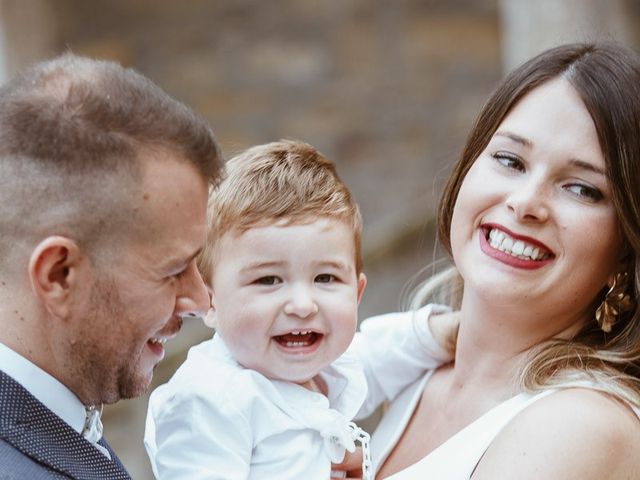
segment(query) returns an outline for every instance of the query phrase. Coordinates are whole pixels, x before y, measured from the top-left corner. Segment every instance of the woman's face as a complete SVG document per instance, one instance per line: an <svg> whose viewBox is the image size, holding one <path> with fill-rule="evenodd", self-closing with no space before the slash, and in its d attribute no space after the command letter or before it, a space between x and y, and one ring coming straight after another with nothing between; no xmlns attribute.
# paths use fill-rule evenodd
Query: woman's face
<svg viewBox="0 0 640 480"><path fill-rule="evenodd" d="M451 242L453 258L465 282L465 294L477 295L497 305L516 305L528 313L538 313L547 321L561 318L554 325L565 328L592 317L594 299L605 285L609 275L619 267L622 244L605 169L605 163L593 121L577 93L567 80L557 78L533 90L517 103L500 125L486 148L476 160L463 181L454 209L451 228Z"/></svg>

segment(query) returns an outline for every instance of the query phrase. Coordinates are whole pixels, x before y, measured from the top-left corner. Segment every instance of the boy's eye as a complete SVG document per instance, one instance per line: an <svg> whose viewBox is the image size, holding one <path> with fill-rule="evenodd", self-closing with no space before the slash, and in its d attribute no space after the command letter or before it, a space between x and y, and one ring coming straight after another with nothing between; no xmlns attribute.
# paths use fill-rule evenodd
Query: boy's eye
<svg viewBox="0 0 640 480"><path fill-rule="evenodd" d="M321 274L315 277L315 281L319 283L330 283L336 280L335 276L331 274Z"/></svg>
<svg viewBox="0 0 640 480"><path fill-rule="evenodd" d="M492 157L502 166L509 169L513 169L517 171L524 171L525 169L522 160L517 156L513 154L506 152L499 151L501 152L492 153Z"/></svg>
<svg viewBox="0 0 640 480"><path fill-rule="evenodd" d="M279 283L281 283L281 279L279 277L275 276L266 276L258 278L255 282L256 284L263 285L275 285Z"/></svg>

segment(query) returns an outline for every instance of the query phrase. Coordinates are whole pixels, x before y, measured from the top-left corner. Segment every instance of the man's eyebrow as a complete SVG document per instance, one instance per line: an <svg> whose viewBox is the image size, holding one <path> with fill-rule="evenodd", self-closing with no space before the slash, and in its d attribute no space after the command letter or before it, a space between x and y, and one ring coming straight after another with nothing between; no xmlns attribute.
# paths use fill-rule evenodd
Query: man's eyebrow
<svg viewBox="0 0 640 480"><path fill-rule="evenodd" d="M169 268L167 269L171 270L180 269L188 265L204 250L200 248L187 258L183 259L174 258L168 262Z"/></svg>
<svg viewBox="0 0 640 480"><path fill-rule="evenodd" d="M526 147L533 147L533 142L526 138L511 132L502 130L497 132L493 135L507 138Z"/></svg>

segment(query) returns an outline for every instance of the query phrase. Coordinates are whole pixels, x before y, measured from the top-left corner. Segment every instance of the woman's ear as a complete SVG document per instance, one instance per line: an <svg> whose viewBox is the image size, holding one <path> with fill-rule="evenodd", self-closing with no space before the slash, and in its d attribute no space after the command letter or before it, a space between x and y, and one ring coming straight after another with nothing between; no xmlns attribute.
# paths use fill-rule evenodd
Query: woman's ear
<svg viewBox="0 0 640 480"><path fill-rule="evenodd" d="M69 315L71 295L78 284L79 267L83 257L77 244L69 238L60 236L52 236L44 239L34 249L29 260L28 271L32 289L37 297L51 314L60 318L65 318Z"/></svg>
<svg viewBox="0 0 640 480"><path fill-rule="evenodd" d="M365 274L364 273L360 273L358 277L357 284L357 299L358 305L360 302L363 294L367 283L367 279Z"/></svg>

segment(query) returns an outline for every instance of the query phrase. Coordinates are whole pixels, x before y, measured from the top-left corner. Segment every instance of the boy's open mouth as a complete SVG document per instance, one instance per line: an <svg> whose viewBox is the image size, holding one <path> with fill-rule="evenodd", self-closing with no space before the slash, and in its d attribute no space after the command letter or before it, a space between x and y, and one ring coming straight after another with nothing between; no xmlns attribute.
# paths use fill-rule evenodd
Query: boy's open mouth
<svg viewBox="0 0 640 480"><path fill-rule="evenodd" d="M272 337L276 342L282 346L288 348L308 347L314 344L321 339L323 335L319 333L305 330L301 330L299 331L293 331L289 333Z"/></svg>

